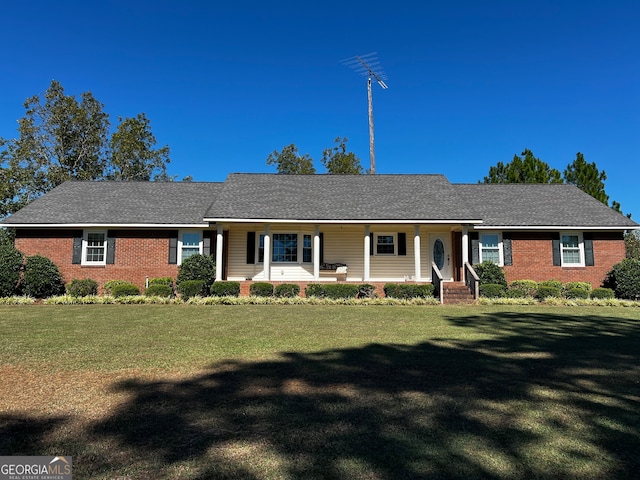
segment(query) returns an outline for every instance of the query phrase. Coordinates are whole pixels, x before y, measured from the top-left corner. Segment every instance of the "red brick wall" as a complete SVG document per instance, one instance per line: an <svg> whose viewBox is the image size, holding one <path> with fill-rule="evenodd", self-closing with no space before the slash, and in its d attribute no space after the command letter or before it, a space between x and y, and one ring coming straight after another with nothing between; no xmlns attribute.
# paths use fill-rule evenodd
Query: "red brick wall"
<svg viewBox="0 0 640 480"><path fill-rule="evenodd" d="M169 277L176 278L178 271L177 265L168 263L168 251L169 247L168 232L156 231L145 232L137 231L118 231L115 240L115 263L111 265L97 266L83 266L79 264L72 264L73 235L80 231L24 231L18 230L16 234L15 247L27 256L39 254L48 257L57 265L66 284L74 279L81 279L90 278L97 281L102 293L102 285L109 280L126 280L136 284L143 292L146 278Z"/></svg>
<svg viewBox="0 0 640 480"><path fill-rule="evenodd" d="M613 265L625 258L625 250L624 241L621 234L593 234L594 266L578 267L562 267L553 265L552 250L552 240L543 235L517 238L512 238L512 255L513 265L504 267L505 276L508 282L525 279L539 281L555 279L564 283L572 281L589 282L595 288L602 286L603 281Z"/></svg>

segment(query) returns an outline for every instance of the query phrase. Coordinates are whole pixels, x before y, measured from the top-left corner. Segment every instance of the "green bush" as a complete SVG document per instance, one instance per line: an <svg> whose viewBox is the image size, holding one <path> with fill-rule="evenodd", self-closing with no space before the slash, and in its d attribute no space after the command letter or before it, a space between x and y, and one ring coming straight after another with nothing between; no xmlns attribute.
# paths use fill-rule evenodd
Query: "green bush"
<svg viewBox="0 0 640 480"><path fill-rule="evenodd" d="M206 295L215 279L215 274L216 270L214 258L211 256L205 256L198 254L191 256L184 260L179 268L177 279L178 284L188 280L199 280L203 281L203 290L202 294Z"/></svg>
<svg viewBox="0 0 640 480"><path fill-rule="evenodd" d="M168 284L156 283L152 285L150 281L150 285L145 290L145 295L150 296L169 297L173 296L173 289L172 285Z"/></svg>
<svg viewBox="0 0 640 480"><path fill-rule="evenodd" d="M216 296L223 296L238 297L240 293L240 283L236 281L218 281L220 282L215 282L211 285L210 290L211 295Z"/></svg>
<svg viewBox="0 0 640 480"><path fill-rule="evenodd" d="M507 284L503 270L495 263L491 261L485 261L473 267L480 280L480 285L485 284L497 284L505 286L506 288Z"/></svg>
<svg viewBox="0 0 640 480"><path fill-rule="evenodd" d="M601 288L597 288L592 291L590 297L593 299L612 299L616 296L615 295L613 290L609 288L605 288L599 287Z"/></svg>
<svg viewBox="0 0 640 480"><path fill-rule="evenodd" d="M505 285L499 284L490 284L492 283L483 284L481 283L479 287L479 292L480 296L490 298L500 298L504 296L505 292Z"/></svg>
<svg viewBox="0 0 640 480"><path fill-rule="evenodd" d="M183 299L187 299L196 296L201 296L203 293L204 280L185 280L177 284L177 289L178 293L182 296Z"/></svg>
<svg viewBox="0 0 640 480"><path fill-rule="evenodd" d="M75 297L83 297L91 295L97 295L98 291L98 284L95 280L87 278L83 280L77 279L73 279L70 283L66 285L66 291L68 295Z"/></svg>
<svg viewBox="0 0 640 480"><path fill-rule="evenodd" d="M525 297L529 296L534 297L537 291L538 287L538 282L531 280L515 280L509 284L509 290L520 290L525 293ZM520 297L510 297L513 298L522 298Z"/></svg>
<svg viewBox="0 0 640 480"><path fill-rule="evenodd" d="M522 288L511 288L511 285L510 288L505 292L504 293L504 297L509 298L521 298L532 297L535 295L535 291L533 294L529 294L528 291Z"/></svg>
<svg viewBox="0 0 640 480"><path fill-rule="evenodd" d="M306 297L312 297L310 296L333 299L338 299L355 298L358 293L358 285L352 284L309 284L305 290Z"/></svg>
<svg viewBox="0 0 640 480"><path fill-rule="evenodd" d="M576 287L563 291L563 295L565 298L572 299L588 299L590 294L590 291L588 291L582 288Z"/></svg>
<svg viewBox="0 0 640 480"><path fill-rule="evenodd" d="M552 297L557 298L561 296L561 288L557 287L545 285L541 285L536 293L536 299L543 300L548 297Z"/></svg>
<svg viewBox="0 0 640 480"><path fill-rule="evenodd" d="M46 257L39 255L34 255L26 259L22 288L25 295L37 298L44 298L64 293L64 284L58 268L51 260Z"/></svg>
<svg viewBox="0 0 640 480"><path fill-rule="evenodd" d="M138 287L131 283L126 282L122 283L119 283L111 288L111 292L112 296L117 297L140 295L140 291Z"/></svg>
<svg viewBox="0 0 640 480"><path fill-rule="evenodd" d="M561 291L563 287L563 285L561 281L557 280L546 280L539 283L538 287L549 287L556 288Z"/></svg>
<svg viewBox="0 0 640 480"><path fill-rule="evenodd" d="M168 285L172 287L173 285L173 278L171 277L159 277L157 278L150 278L148 284L150 288L150 286L159 285Z"/></svg>
<svg viewBox="0 0 640 480"><path fill-rule="evenodd" d="M613 289L617 298L632 300L640 299L640 260L627 258L612 267L605 282L605 287Z"/></svg>
<svg viewBox="0 0 640 480"><path fill-rule="evenodd" d="M290 284L284 283L286 284L281 284L276 286L274 290L274 296L281 298L291 298L299 296L300 290L300 286L296 284Z"/></svg>
<svg viewBox="0 0 640 480"><path fill-rule="evenodd" d="M252 296L269 297L273 296L274 291L274 287L271 283L265 282L255 282L250 285L250 295Z"/></svg>
<svg viewBox="0 0 640 480"><path fill-rule="evenodd" d="M368 284L360 284L359 286L358 284L358 289L357 298L376 298L377 296L376 292L376 288L374 285Z"/></svg>
<svg viewBox="0 0 640 480"><path fill-rule="evenodd" d="M567 298L588 298L592 288L591 284L587 282L569 282L564 285L562 289L563 293ZM567 297L568 293L575 289L579 289L585 291L588 295L585 297L582 296L578 297Z"/></svg>
<svg viewBox="0 0 640 480"><path fill-rule="evenodd" d="M305 296L308 297L324 297L324 285L322 284L308 284L305 289Z"/></svg>
<svg viewBox="0 0 640 480"><path fill-rule="evenodd" d="M7 297L18 294L21 275L24 260L22 253L13 247L12 244L0 244L0 297Z"/></svg>
<svg viewBox="0 0 640 480"><path fill-rule="evenodd" d="M414 298L423 298L432 297L434 292L435 287L431 284L417 284L395 283L386 283L383 288L386 297L393 298L407 299Z"/></svg>
<svg viewBox="0 0 640 480"><path fill-rule="evenodd" d="M131 283L127 281L123 280L111 280L106 282L103 286L104 290L107 295L113 295L113 290L116 286L121 285L130 285Z"/></svg>

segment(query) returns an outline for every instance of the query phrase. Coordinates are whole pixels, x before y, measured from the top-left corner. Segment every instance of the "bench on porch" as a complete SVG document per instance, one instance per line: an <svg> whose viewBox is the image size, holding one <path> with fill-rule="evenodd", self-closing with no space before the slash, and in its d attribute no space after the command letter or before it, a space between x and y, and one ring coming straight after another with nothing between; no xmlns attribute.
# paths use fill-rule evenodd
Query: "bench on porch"
<svg viewBox="0 0 640 480"><path fill-rule="evenodd" d="M343 263L322 263L319 269L321 274L336 274L337 280L342 281L346 280L348 266Z"/></svg>

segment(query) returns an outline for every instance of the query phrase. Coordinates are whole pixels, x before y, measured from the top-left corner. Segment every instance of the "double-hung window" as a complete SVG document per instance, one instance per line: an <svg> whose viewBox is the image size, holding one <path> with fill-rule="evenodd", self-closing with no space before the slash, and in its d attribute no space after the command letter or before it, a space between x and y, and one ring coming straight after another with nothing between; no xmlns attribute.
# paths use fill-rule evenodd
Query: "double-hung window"
<svg viewBox="0 0 640 480"><path fill-rule="evenodd" d="M498 265L502 266L503 262L502 260L501 243L500 235L497 233L482 233L480 236L480 262L490 261Z"/></svg>
<svg viewBox="0 0 640 480"><path fill-rule="evenodd" d="M379 234L375 234L375 251L376 255L396 255L396 234L389 234L381 233Z"/></svg>
<svg viewBox="0 0 640 480"><path fill-rule="evenodd" d="M581 236L577 233L562 233L560 244L562 266L584 266L584 261L583 242Z"/></svg>
<svg viewBox="0 0 640 480"><path fill-rule="evenodd" d="M189 232L185 231L180 234L178 249L179 253L179 264L191 256L197 254L202 254L202 232L199 231L195 232Z"/></svg>
<svg viewBox="0 0 640 480"><path fill-rule="evenodd" d="M84 233L82 245L82 265L106 265L106 257L107 243L106 239L107 235L105 231L85 231Z"/></svg>
<svg viewBox="0 0 640 480"><path fill-rule="evenodd" d="M300 259L304 263L310 263L313 261L312 252L312 234L286 233L273 233L271 236L271 262L286 263L300 263ZM263 263L265 254L264 243L265 234L260 234L258 238L257 253L258 263Z"/></svg>

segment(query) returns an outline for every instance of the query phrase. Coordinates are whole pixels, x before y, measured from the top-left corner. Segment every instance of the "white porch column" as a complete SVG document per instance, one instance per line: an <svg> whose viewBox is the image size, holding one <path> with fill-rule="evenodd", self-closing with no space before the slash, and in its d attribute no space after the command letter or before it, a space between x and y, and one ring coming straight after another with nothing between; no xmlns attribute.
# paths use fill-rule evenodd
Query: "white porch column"
<svg viewBox="0 0 640 480"><path fill-rule="evenodd" d="M270 225L265 225L264 244L264 257L263 261L265 281L270 281L270 272L271 250L271 244Z"/></svg>
<svg viewBox="0 0 640 480"><path fill-rule="evenodd" d="M314 226L313 251L313 272L314 280L319 280L320 274L320 239L319 224Z"/></svg>
<svg viewBox="0 0 640 480"><path fill-rule="evenodd" d="M421 247L420 226L415 224L414 229L414 252L415 278L415 282L420 281L421 277Z"/></svg>
<svg viewBox="0 0 640 480"><path fill-rule="evenodd" d="M223 260L223 251L224 247L223 232L223 226L220 224L217 225L216 242L216 259L215 257L216 266L215 281L221 281L223 276L224 269Z"/></svg>
<svg viewBox="0 0 640 480"><path fill-rule="evenodd" d="M370 225L365 225L364 236L364 268L363 281L369 281L370 277L370 256L371 246L370 229Z"/></svg>
<svg viewBox="0 0 640 480"><path fill-rule="evenodd" d="M469 262L468 238L468 227L463 225L462 234L462 252L463 274L463 281L467 282L466 281L466 273L465 275L466 270L464 267L465 263Z"/></svg>

